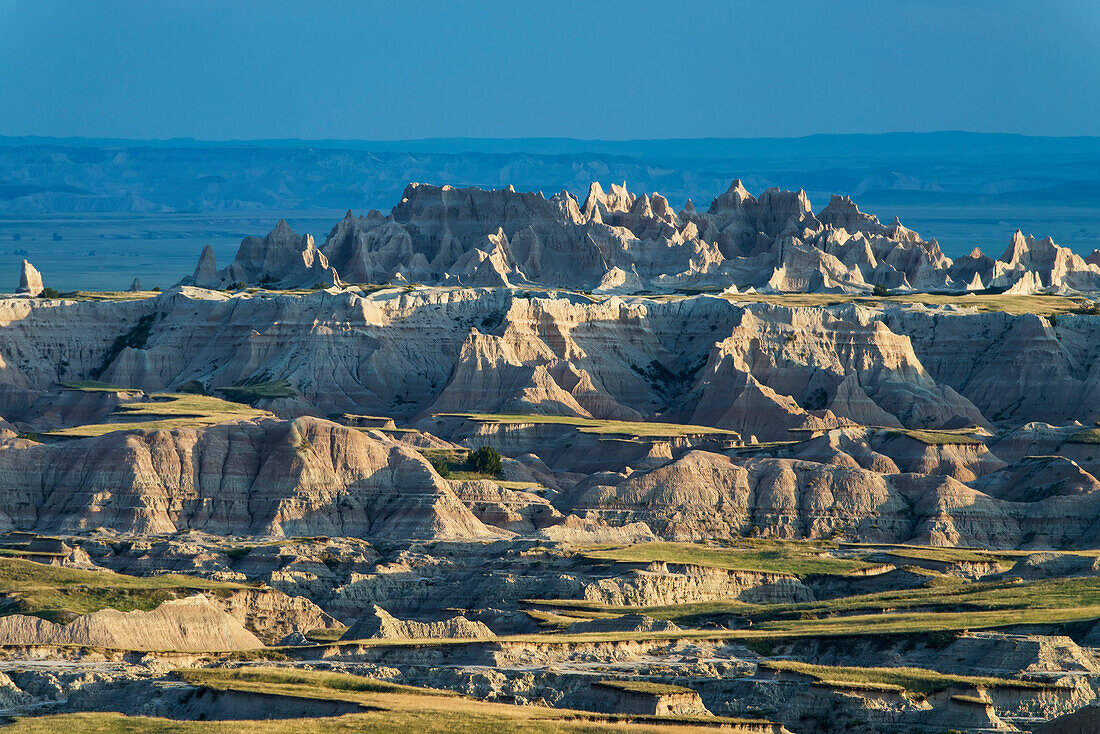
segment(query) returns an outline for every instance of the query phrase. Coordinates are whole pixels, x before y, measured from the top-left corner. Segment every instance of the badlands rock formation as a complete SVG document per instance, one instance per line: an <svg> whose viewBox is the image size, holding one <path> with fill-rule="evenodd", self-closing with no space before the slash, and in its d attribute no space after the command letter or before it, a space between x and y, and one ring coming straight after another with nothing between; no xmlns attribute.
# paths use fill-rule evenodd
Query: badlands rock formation
<svg viewBox="0 0 1100 734"><path fill-rule="evenodd" d="M238 294L183 287L144 301L95 302L8 300L0 303L3 330L0 412L12 424L11 435L124 419L126 405L149 400L141 392L207 391L273 381L286 385L278 397L253 400L284 417L150 431L120 432L64 443L10 440L0 452L0 526L45 532L104 526L137 534L195 529L218 534L330 535L364 538L469 538L538 533L551 537L613 531L693 539L759 533L788 538L856 537L890 542L975 543L998 547L1056 547L1100 538L1095 490L1100 458L1087 427L1100 419L1097 383L1099 317L1087 313L1041 316L902 305L779 306L708 296L680 298L548 296L509 289L440 288L320 291L304 295ZM516 488L442 478L416 449L485 445L522 460L507 463ZM654 435L579 430L584 421L642 421L694 425ZM400 421L401 429L349 427L311 416L386 416ZM127 389L57 390L60 364L64 379L98 379ZM497 421L450 415L469 411L556 417ZM1051 455L1064 460L1034 463L1029 457Z"/></svg>
<svg viewBox="0 0 1100 734"><path fill-rule="evenodd" d="M231 616L201 595L186 599L168 601L151 611L134 611L126 613L106 609L83 616L65 625L56 624L40 618L15 614L0 618L0 639L11 645L68 645L102 647L130 650L167 650L190 651L221 650L244 650L262 647L263 643Z"/></svg>
<svg viewBox="0 0 1100 734"><path fill-rule="evenodd" d="M0 656L15 659L0 675L0 714L87 711L202 718L358 712L348 691L387 695L376 683L330 684L312 709L297 699L189 684L177 668L213 666L247 680L260 658L305 687L320 669L446 689L499 703L632 715L734 716L743 731L837 732L1027 730L1093 702L1100 687L1100 627L1096 620L1100 535L1100 317L1085 292L1100 288L1100 261L1018 233L1000 260L976 251L954 261L897 221L885 224L839 196L815 214L805 194L770 189L755 197L737 181L703 213L689 204L676 213L664 197L593 185L586 198L414 185L389 215L346 216L320 247L282 222L267 237L245 239L235 260L220 271L208 247L188 282L149 298L0 299L0 613ZM500 472L478 471L467 454L485 445L500 451ZM874 287L958 292L900 299L867 293ZM118 612L132 597L172 600L148 612Z"/></svg>
<svg viewBox="0 0 1100 734"><path fill-rule="evenodd" d="M678 213L660 193L633 195L621 184L606 191L594 182L583 202L565 190L550 197L507 189L490 190L412 183L388 216L374 209L358 218L349 211L318 249L310 235L298 236L282 221L265 238L246 237L233 263L219 272L211 249L204 250L194 275L183 282L213 289L243 284L306 288L317 283L414 283L504 287L535 285L619 293L664 292L687 288L751 288L766 292L827 292L866 293L879 285L899 291L974 291L989 288L1016 294L1100 290L1100 253L1084 259L1049 239L1038 240L1017 231L1001 258L995 261L978 250L953 262L943 254L935 240L926 241L896 219L888 225L861 211L849 197L835 196L815 214L805 193L767 189L756 198L737 180L702 213L689 202Z"/></svg>
<svg viewBox="0 0 1100 734"><path fill-rule="evenodd" d="M378 538L445 537L474 538L491 534L456 497L417 452L329 422L302 418L291 421L227 423L209 428L110 433L100 437L66 443L37 445L21 441L0 452L0 474L9 489L0 522L6 529L37 530L107 526L144 534L170 533L188 528L221 535L328 535Z"/></svg>
<svg viewBox="0 0 1100 734"><path fill-rule="evenodd" d="M15 293L37 297L43 292L44 288L40 272L28 261L24 259L22 263L19 286Z"/></svg>
<svg viewBox="0 0 1100 734"><path fill-rule="evenodd" d="M344 634L342 639L353 640L380 638L405 639L445 639L458 638L487 639L495 636L484 623L469 620L462 616L434 622L405 621L395 618L384 609L373 604Z"/></svg>
<svg viewBox="0 0 1100 734"><path fill-rule="evenodd" d="M315 284L338 285L340 281L334 270L330 268L326 257L316 247L311 235L299 236L292 231L284 220L280 220L274 230L264 237L248 237L243 240L233 263L223 270L217 270L213 251L208 245L203 251L193 276L183 282L206 288L244 287L249 284L284 288L310 287Z"/></svg>

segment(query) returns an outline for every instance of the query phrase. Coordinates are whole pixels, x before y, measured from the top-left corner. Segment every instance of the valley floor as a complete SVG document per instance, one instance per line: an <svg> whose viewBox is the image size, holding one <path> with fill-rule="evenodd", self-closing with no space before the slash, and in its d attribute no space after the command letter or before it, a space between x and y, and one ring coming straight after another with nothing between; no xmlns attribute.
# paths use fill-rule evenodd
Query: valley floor
<svg viewBox="0 0 1100 734"><path fill-rule="evenodd" d="M0 731L460 731L728 731L809 734L1088 730L1100 687L1100 362L1100 316L1083 296L862 296L669 293L661 297L411 286L382 288L146 292L0 301L0 665Z"/></svg>

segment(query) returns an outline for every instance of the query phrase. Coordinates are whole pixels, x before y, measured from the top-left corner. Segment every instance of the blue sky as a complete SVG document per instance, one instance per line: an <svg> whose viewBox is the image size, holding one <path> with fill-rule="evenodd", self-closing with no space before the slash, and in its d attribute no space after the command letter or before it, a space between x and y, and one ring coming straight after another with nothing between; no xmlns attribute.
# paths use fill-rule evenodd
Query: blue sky
<svg viewBox="0 0 1100 734"><path fill-rule="evenodd" d="M689 2L504 2L265 2L189 0L185 2L0 0L0 134L153 138L184 136L206 139L299 138L399 139L443 136L627 138L790 136L819 133L949 130L995 131L1045 135L1100 135L1100 4L1091 0L977 0L969 2L940 0Z"/></svg>

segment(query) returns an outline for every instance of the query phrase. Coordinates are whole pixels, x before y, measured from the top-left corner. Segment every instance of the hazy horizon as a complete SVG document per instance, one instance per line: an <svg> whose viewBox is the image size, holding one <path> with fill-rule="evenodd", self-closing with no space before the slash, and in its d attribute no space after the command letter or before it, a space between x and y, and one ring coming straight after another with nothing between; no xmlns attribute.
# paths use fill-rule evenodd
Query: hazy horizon
<svg viewBox="0 0 1100 734"><path fill-rule="evenodd" d="M553 135L535 136L476 136L462 135L407 138L314 138L292 137L202 138L184 135L168 137L145 137L25 134L14 135L0 134L0 141L111 141L168 143L180 141L203 144L284 142L289 143L415 143L464 140L477 141L567 141L613 143L654 142L760 141L792 141L819 138L870 138L896 136L933 136L948 135L1062 140L1073 139L1100 139L1100 133L1055 135L1032 134L1007 131L993 131L941 129L937 130L889 130L877 132L831 132L781 136L767 135L742 136L650 137L584 137Z"/></svg>

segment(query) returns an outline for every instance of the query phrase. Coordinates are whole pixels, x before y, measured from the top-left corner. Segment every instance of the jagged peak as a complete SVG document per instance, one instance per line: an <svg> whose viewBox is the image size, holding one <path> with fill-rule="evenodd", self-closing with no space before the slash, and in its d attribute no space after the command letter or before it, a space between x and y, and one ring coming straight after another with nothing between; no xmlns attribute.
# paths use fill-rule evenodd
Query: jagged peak
<svg viewBox="0 0 1100 734"><path fill-rule="evenodd" d="M722 210L739 209L747 202L755 203L756 199L751 195L743 185L741 179L734 179L726 191L713 199L709 212L713 213Z"/></svg>
<svg viewBox="0 0 1100 734"><path fill-rule="evenodd" d="M588 193L582 207L583 211L587 214L591 214L598 203L603 204L606 200L606 195L601 186L598 182L593 181L590 185Z"/></svg>
<svg viewBox="0 0 1100 734"><path fill-rule="evenodd" d="M803 210L810 213L812 210L811 204L807 194L803 188L799 188L796 195L797 200L800 204Z"/></svg>
<svg viewBox="0 0 1100 734"><path fill-rule="evenodd" d="M745 188L741 179L737 178L732 181L731 184L725 193L728 194L735 194L744 199L749 197L750 195L746 188Z"/></svg>
<svg viewBox="0 0 1100 734"><path fill-rule="evenodd" d="M26 294L33 296L38 296L44 291L41 274L27 259L22 259L20 281L17 293Z"/></svg>
<svg viewBox="0 0 1100 734"><path fill-rule="evenodd" d="M1014 233L1007 248L1001 257L1000 260L1014 265L1029 250L1030 242L1034 239L1030 237L1025 237L1021 229L1017 228Z"/></svg>
<svg viewBox="0 0 1100 734"><path fill-rule="evenodd" d="M217 270L215 254L211 245L206 244L201 253L192 277L194 284L199 287L213 287L217 279Z"/></svg>
<svg viewBox="0 0 1100 734"><path fill-rule="evenodd" d="M658 193L654 193L650 200L651 206L654 214L659 217L666 218L672 214L671 208L666 197Z"/></svg>

